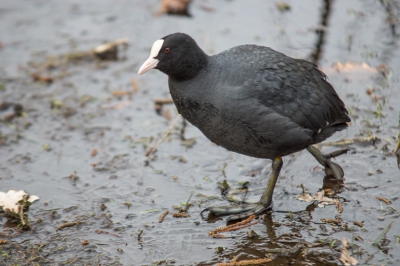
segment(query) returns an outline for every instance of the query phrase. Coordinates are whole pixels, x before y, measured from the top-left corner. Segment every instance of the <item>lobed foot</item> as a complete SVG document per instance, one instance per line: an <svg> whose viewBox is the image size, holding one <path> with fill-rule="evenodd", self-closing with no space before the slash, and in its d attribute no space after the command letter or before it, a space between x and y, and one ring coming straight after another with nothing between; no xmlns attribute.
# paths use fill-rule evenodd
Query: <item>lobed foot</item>
<svg viewBox="0 0 400 266"><path fill-rule="evenodd" d="M207 208L202 211L201 214L206 211L210 211L216 215L234 214L232 216L228 217L228 221L232 220L236 220L246 218L249 216L259 214L264 211L272 208L272 198L273 192L283 163L280 155L273 160L272 165L272 172L268 181L267 186L262 195L259 202L254 203L244 202L240 206L236 207L229 206L213 207Z"/></svg>
<svg viewBox="0 0 400 266"><path fill-rule="evenodd" d="M272 208L272 204L268 205L264 205L261 203L252 203L248 204L244 204L236 207L230 206L220 206L210 207L205 209L201 211L201 216L203 214L202 213L208 211L213 213L218 216L223 215L227 215L234 214L227 218L227 221L237 220L246 218L252 215L256 215L259 214L264 211Z"/></svg>
<svg viewBox="0 0 400 266"><path fill-rule="evenodd" d="M313 146L309 146L307 149L317 160L319 163L325 167L325 171L327 175L333 175L336 179L341 180L342 180L344 176L344 172L342 168L337 163L331 162L330 158L334 158L343 154L346 154L349 150L350 149L346 149L338 150L328 154L322 154L318 149Z"/></svg>
<svg viewBox="0 0 400 266"><path fill-rule="evenodd" d="M334 158L343 154L345 154L350 150L348 149L341 149L343 150L338 150L328 154L322 154L325 159L325 171L327 175L332 175L337 179L341 180L344 176L344 172L341 166L336 163L330 161L332 160L329 159Z"/></svg>

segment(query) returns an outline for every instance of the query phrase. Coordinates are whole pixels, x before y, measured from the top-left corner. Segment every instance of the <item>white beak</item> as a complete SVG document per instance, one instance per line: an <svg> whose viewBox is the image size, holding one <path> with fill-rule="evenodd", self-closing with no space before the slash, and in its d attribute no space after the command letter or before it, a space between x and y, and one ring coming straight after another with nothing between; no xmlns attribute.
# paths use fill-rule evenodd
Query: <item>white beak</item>
<svg viewBox="0 0 400 266"><path fill-rule="evenodd" d="M149 58L146 60L140 68L138 72L139 75L143 74L152 69L156 67L159 62L159 60L155 58L159 53L163 45L164 41L165 40L161 39L156 41L155 42L152 47Z"/></svg>
<svg viewBox="0 0 400 266"><path fill-rule="evenodd" d="M159 61L160 60L150 57L143 63L143 64L140 68L138 72L139 75L143 74L152 69L156 67Z"/></svg>

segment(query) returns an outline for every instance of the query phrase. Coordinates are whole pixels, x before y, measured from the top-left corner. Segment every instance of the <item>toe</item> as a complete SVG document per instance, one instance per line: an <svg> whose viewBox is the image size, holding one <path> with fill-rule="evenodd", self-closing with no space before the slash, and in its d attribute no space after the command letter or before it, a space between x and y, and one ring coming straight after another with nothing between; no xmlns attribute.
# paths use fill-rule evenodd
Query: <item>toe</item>
<svg viewBox="0 0 400 266"><path fill-rule="evenodd" d="M327 163L327 167L325 167L326 174L329 175L331 174L332 175L337 179L340 180L342 180L344 176L344 172L342 168L337 164L328 160Z"/></svg>
<svg viewBox="0 0 400 266"><path fill-rule="evenodd" d="M249 216L259 214L264 211L270 208L270 206L267 206L267 207L261 204L257 204L254 208L246 212L245 212L235 215L230 216L227 220L229 221L243 219L249 217Z"/></svg>
<svg viewBox="0 0 400 266"><path fill-rule="evenodd" d="M244 204L246 205L241 205L236 207L228 206L216 206L207 208L203 210L202 210L201 214L204 212L208 211L213 213L218 216L220 215L231 214L236 214L246 212L251 210L257 207L260 204Z"/></svg>

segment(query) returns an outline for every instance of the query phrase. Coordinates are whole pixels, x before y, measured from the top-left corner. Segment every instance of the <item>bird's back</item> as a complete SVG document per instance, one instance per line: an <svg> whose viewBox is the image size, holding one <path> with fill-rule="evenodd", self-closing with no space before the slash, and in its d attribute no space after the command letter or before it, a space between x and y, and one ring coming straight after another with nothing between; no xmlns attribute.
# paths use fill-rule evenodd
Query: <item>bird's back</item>
<svg viewBox="0 0 400 266"><path fill-rule="evenodd" d="M344 129L349 119L345 106L333 88L326 80L325 75L309 62L288 57L269 48L252 45L244 45L229 49L217 55L209 57L209 64L195 78L182 82L175 81L170 79L171 94L180 113L190 122L196 126L212 141L230 150L255 157L268 158L289 154L326 139L336 131Z"/></svg>

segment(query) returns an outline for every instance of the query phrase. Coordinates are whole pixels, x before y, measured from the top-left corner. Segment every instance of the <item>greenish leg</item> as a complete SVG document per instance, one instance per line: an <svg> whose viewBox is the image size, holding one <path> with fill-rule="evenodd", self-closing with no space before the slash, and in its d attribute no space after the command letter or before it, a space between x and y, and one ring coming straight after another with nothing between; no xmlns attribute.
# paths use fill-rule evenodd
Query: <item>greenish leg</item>
<svg viewBox="0 0 400 266"><path fill-rule="evenodd" d="M269 179L267 186L262 195L259 202L250 204L244 204L238 207L226 206L205 208L202 212L209 211L217 215L236 214L228 217L228 221L231 220L236 220L245 218L252 215L258 214L272 207L272 198L275 186L281 169L283 164L281 156L279 156L273 160L272 165L272 172Z"/></svg>
<svg viewBox="0 0 400 266"><path fill-rule="evenodd" d="M330 159L339 156L348 152L348 149L339 150L326 155L321 153L321 151L315 147L311 145L306 149L315 157L315 158L319 163L325 167L325 171L327 174L331 174L337 179L343 179L344 173L343 169L337 164L331 161Z"/></svg>

